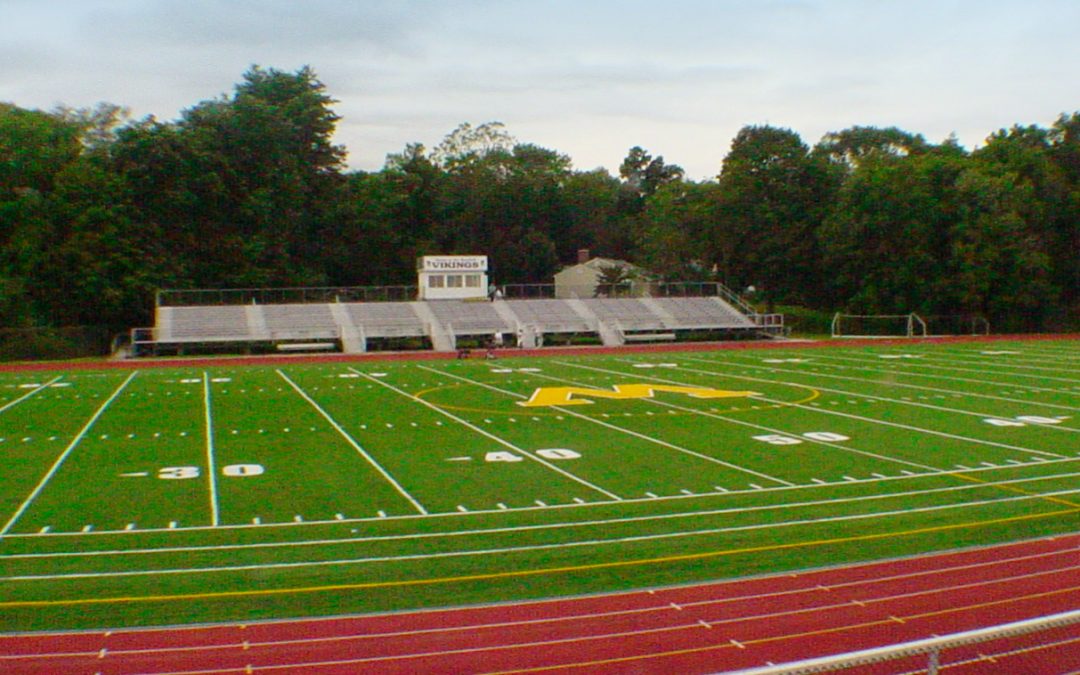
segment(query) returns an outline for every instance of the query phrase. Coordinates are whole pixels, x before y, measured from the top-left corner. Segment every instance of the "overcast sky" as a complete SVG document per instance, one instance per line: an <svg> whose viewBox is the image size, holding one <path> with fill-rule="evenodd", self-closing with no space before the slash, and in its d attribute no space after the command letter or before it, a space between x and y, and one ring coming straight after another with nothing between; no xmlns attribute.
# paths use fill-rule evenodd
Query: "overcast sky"
<svg viewBox="0 0 1080 675"><path fill-rule="evenodd" d="M793 129L811 146L825 133L856 125L897 126L939 142L954 132L965 147L974 148L995 130L1017 123L1050 126L1060 113L1080 110L1080 1L1076 0L357 0L0 0L0 100L28 108L86 107L103 100L129 107L136 118L176 119L181 110L230 92L251 64L291 71L309 64L335 100L340 120L335 141L347 147L352 169L379 170L386 156L415 141L431 148L460 123L503 122L513 137L570 155L577 170L605 167L613 173L635 144L684 167L694 180L715 176L735 134L746 124L769 124Z"/></svg>

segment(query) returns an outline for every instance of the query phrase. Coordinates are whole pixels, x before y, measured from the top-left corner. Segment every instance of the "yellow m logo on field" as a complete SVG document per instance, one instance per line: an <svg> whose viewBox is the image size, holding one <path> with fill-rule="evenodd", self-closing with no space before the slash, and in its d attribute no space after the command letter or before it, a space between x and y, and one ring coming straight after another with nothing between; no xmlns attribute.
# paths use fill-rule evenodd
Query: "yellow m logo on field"
<svg viewBox="0 0 1080 675"><path fill-rule="evenodd" d="M591 399L601 398L608 399L629 399L652 398L657 391L682 394L695 398L707 399L716 398L745 397L757 395L755 391L732 391L698 387L651 384L625 384L612 386L612 391L580 387L553 387L536 389L528 401L518 402L520 406L529 407L582 405L594 403Z"/></svg>

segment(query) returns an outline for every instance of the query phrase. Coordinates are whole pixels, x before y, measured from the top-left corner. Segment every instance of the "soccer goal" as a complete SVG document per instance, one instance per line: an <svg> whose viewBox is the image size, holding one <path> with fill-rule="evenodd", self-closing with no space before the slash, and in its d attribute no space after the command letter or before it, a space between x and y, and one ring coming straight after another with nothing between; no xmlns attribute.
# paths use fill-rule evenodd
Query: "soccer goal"
<svg viewBox="0 0 1080 675"><path fill-rule="evenodd" d="M927 333L926 322L915 313L890 315L868 315L846 314L837 312L834 316L831 327L832 338L881 338L904 337L925 337Z"/></svg>

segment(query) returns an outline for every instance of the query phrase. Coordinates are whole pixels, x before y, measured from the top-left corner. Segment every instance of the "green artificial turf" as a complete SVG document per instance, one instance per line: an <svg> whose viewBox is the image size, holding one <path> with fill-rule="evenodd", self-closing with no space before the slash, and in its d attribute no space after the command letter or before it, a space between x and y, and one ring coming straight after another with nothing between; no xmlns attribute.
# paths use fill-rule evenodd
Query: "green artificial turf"
<svg viewBox="0 0 1080 675"><path fill-rule="evenodd" d="M1080 513L1080 342L1062 341L911 343L649 354L573 355L485 360L266 365L0 373L0 631L106 627L365 612L521 599L704 580L903 555L1077 530ZM543 387L564 398L561 406L525 406ZM615 398L633 384L651 397Z"/></svg>

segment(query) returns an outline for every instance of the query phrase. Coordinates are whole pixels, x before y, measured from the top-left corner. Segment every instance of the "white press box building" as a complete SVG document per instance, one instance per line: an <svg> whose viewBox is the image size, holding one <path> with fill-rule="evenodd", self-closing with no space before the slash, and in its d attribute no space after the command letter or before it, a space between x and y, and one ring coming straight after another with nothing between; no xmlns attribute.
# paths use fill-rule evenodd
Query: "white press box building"
<svg viewBox="0 0 1080 675"><path fill-rule="evenodd" d="M466 255L421 256L417 262L419 300L461 300L487 297L488 289L488 256Z"/></svg>

